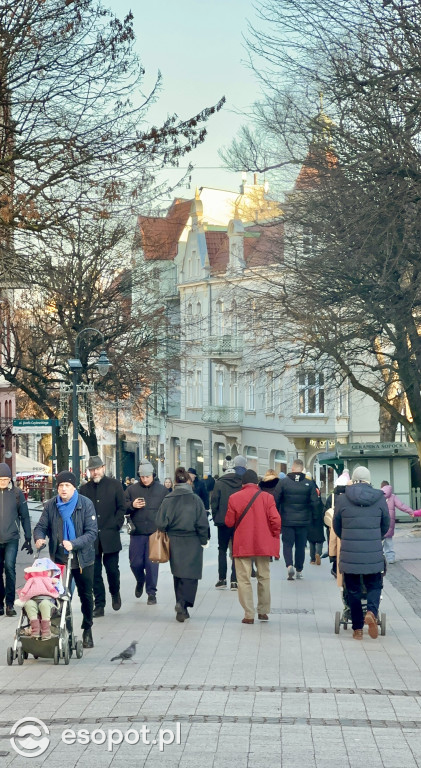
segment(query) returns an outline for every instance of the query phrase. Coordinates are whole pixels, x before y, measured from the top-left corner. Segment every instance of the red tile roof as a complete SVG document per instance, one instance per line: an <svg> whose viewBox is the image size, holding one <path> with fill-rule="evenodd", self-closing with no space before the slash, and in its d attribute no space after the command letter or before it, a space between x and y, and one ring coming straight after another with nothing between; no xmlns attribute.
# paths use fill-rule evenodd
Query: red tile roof
<svg viewBox="0 0 421 768"><path fill-rule="evenodd" d="M246 229L244 239L244 257L247 268L252 268L282 262L284 251L284 230L283 221L275 224L258 225ZM229 260L229 239L226 231L218 232L207 231L205 234L211 270L212 275L225 273Z"/></svg>
<svg viewBox="0 0 421 768"><path fill-rule="evenodd" d="M170 208L165 218L161 217L138 216L138 225L135 237L135 245L143 248L144 254L146 260L173 260L177 253L178 242L184 228L189 218L192 200L175 199Z"/></svg>

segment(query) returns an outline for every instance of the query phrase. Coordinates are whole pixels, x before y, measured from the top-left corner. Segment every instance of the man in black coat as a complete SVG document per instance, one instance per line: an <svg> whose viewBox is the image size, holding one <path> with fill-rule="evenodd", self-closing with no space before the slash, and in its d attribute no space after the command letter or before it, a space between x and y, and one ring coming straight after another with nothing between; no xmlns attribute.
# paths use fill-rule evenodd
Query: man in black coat
<svg viewBox="0 0 421 768"><path fill-rule="evenodd" d="M225 524L225 517L228 507L228 501L230 496L242 489L242 478L235 471L233 462L230 457L226 457L223 464L224 473L215 483L211 499L211 507L213 520L218 532L218 580L215 586L218 589L224 589L227 585L227 552L233 537L234 529L228 528ZM231 579L230 586L232 590L237 590L237 582L234 557L232 558L231 575Z"/></svg>
<svg viewBox="0 0 421 768"><path fill-rule="evenodd" d="M193 492L197 494L202 501L204 506L207 513L209 509L209 493L207 489L206 485L204 481L199 479L197 472L194 468L189 468L188 473L192 482Z"/></svg>
<svg viewBox="0 0 421 768"><path fill-rule="evenodd" d="M280 480L275 497L282 521L282 532L283 552L289 580L302 578L302 572L305 556L305 549L307 537L307 528L318 513L320 503L315 483L307 479L303 471L304 466L301 460L297 459L292 463L291 471L286 477ZM295 551L293 559L293 549L295 545Z"/></svg>
<svg viewBox="0 0 421 768"><path fill-rule="evenodd" d="M362 640L364 624L368 625L369 636L375 639L378 635L377 618L382 586L382 572L385 568L382 541L390 526L390 516L383 490L372 488L370 472L366 467L358 466L354 471L352 477L352 485L346 486L345 493L337 497L333 521L333 529L341 541L339 561L339 570L344 576L344 584L351 613L354 639ZM361 602L362 581L367 591L367 610L364 618Z"/></svg>
<svg viewBox="0 0 421 768"><path fill-rule="evenodd" d="M98 537L95 544L94 587L95 606L93 614L95 618L104 616L104 610L106 602L106 596L104 583L102 575L102 565L104 565L107 577L108 585L112 600L112 606L115 611L119 610L121 606L120 586L119 553L122 549L120 531L124 521L125 509L124 491L120 481L105 476L105 465L100 456L91 456L88 465L90 480L79 489L79 493L91 500L95 508L98 526Z"/></svg>
<svg viewBox="0 0 421 768"><path fill-rule="evenodd" d="M154 476L153 465L147 460L142 460L138 466L139 482L130 485L125 492L126 513L130 515L133 528L130 534L129 559L131 569L136 579L135 598L141 598L145 584L148 597L147 604L154 606L157 602L156 598L159 564L149 560L149 536L157 530L156 517L157 513L163 499L170 492Z"/></svg>

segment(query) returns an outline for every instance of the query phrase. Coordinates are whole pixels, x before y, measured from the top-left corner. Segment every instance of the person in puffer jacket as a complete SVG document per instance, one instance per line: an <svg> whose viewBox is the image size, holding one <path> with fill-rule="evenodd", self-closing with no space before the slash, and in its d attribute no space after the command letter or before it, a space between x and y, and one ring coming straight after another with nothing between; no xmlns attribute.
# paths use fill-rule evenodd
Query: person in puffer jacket
<svg viewBox="0 0 421 768"><path fill-rule="evenodd" d="M396 519L396 508L399 510L411 515L412 517L416 516L414 510L399 499L393 492L392 486L386 481L382 481L381 488L385 496L390 516L390 526L383 541L383 548L386 559L389 564L395 563L396 559L393 541Z"/></svg>
<svg viewBox="0 0 421 768"><path fill-rule="evenodd" d="M339 495L336 501L332 525L334 531L341 541L338 567L344 578L344 586L347 592L347 600L350 607L354 639L359 640L363 638L364 624L368 626L368 633L374 640L378 635L377 619L382 587L382 573L385 569L382 541L390 526L390 517L385 497L382 490L373 488L371 484L371 474L365 466L359 466L354 469L351 486L346 486L345 493ZM365 617L361 603L363 582L367 592L367 609Z"/></svg>

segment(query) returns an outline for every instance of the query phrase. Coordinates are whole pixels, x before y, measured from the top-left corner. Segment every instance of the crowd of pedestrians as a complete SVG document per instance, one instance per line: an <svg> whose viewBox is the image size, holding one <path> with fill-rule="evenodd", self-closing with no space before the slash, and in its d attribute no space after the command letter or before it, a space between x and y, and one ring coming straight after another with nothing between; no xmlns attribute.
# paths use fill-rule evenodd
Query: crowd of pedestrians
<svg viewBox="0 0 421 768"><path fill-rule="evenodd" d="M81 604L84 648L93 648L92 624L104 615L108 596L102 573L104 569L113 611L121 609L119 557L122 547L120 534L125 519L130 536L129 561L135 582L135 599L146 596L148 606L157 605L159 563L149 558L149 539L158 530L169 535L169 560L174 583L176 620L182 623L190 618L203 568L203 555L210 536L208 515L212 516L218 539L218 570L215 588L235 590L244 613L242 624L254 624L256 614L261 622L268 622L271 608L270 573L271 561L280 559L280 542L288 581L303 579L306 546L309 542L311 565L321 565L325 523L333 575L337 576L350 610L354 639L362 639L365 624L372 639L377 637L377 620L385 561L394 562L393 538L396 508L413 515L417 514L397 497L386 480L380 489L372 488L370 473L366 467L356 467L351 478L346 469L337 480L334 491L323 505L318 487L297 458L287 474L269 469L260 480L241 455L225 458L220 478L201 480L194 469L177 468L174 480L167 478L161 485L149 460L141 460L138 470L139 481L123 486L118 480L106 476L104 463L100 456L91 456L87 467L91 479L77 490L75 474L66 470L57 475L57 495L45 503L42 514L31 535L29 513L23 494L12 486L10 468L0 463L0 613L15 617L16 565L20 523L24 531L24 548L32 555L32 537L39 552L48 542L51 563L69 567ZM257 606L255 611L252 577L257 580Z"/></svg>

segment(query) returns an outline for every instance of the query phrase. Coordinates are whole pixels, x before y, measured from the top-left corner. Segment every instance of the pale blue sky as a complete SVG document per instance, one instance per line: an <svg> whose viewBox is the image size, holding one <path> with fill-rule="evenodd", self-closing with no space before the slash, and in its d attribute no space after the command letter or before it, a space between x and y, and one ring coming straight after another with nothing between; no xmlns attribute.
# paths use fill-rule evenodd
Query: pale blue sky
<svg viewBox="0 0 421 768"><path fill-rule="evenodd" d="M145 85L152 83L159 69L163 76L163 87L158 103L150 110L151 120L156 123L175 111L180 117L185 118L218 101L225 94L227 102L223 110L208 122L208 137L204 145L189 156L190 161L201 167L194 171L190 190L181 187L175 192L179 196L188 197L198 185L238 190L242 175L211 168L222 165L217 153L219 146L228 145L245 119L235 113L246 109L259 95L259 88L253 73L246 65L247 54L242 36L247 30L247 19L256 22L256 13L250 0L118 0L103 0L104 6L109 7L121 18L131 9L134 15L138 54L146 71ZM167 178L175 182L178 172L170 170Z"/></svg>

